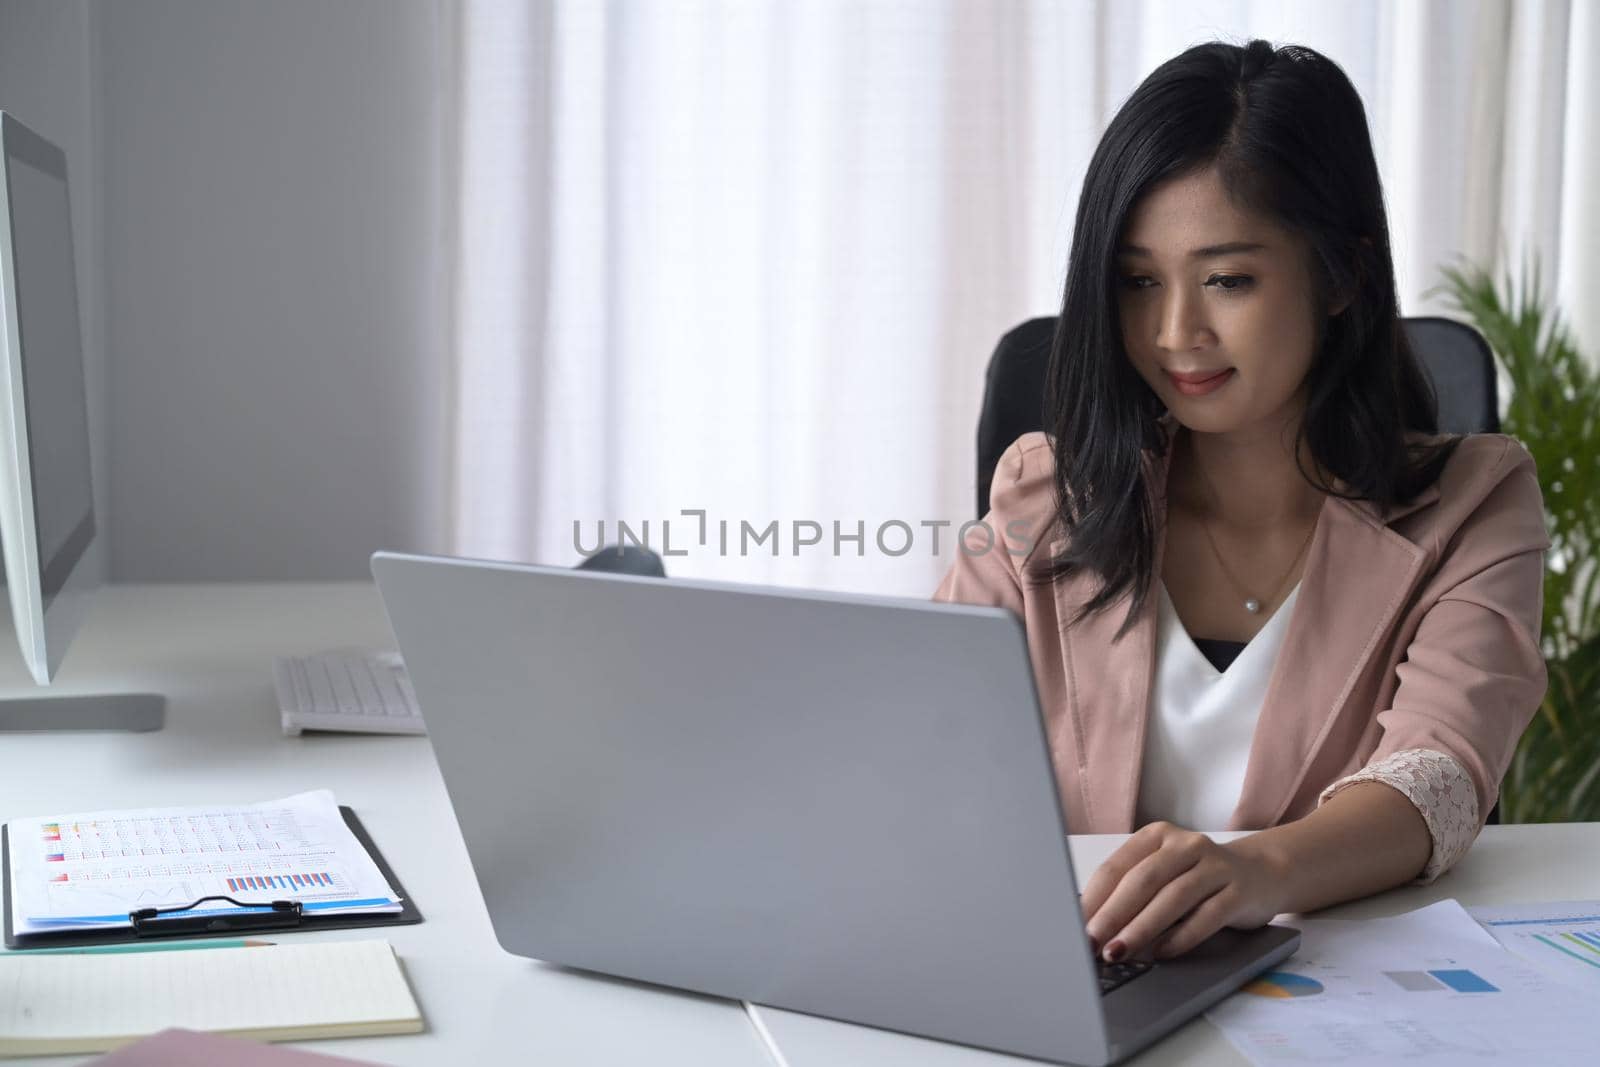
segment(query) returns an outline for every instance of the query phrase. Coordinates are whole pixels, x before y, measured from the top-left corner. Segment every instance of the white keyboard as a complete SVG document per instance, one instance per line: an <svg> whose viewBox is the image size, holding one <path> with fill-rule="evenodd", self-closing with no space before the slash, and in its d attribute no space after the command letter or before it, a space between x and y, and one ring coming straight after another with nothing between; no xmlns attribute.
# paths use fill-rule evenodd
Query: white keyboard
<svg viewBox="0 0 1600 1067"><path fill-rule="evenodd" d="M285 735L297 735L306 730L407 734L425 734L425 728L401 657L397 652L365 649L342 649L305 657L279 657L274 662L274 679Z"/></svg>

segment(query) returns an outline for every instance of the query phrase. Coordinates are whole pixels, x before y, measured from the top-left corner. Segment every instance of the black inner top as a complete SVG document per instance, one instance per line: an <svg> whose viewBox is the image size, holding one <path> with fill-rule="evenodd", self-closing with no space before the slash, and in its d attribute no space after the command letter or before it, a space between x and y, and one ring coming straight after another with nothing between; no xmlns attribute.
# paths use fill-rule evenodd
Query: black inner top
<svg viewBox="0 0 1600 1067"><path fill-rule="evenodd" d="M1218 672L1225 672L1246 646L1247 642L1242 642L1201 638L1194 638L1193 643Z"/></svg>

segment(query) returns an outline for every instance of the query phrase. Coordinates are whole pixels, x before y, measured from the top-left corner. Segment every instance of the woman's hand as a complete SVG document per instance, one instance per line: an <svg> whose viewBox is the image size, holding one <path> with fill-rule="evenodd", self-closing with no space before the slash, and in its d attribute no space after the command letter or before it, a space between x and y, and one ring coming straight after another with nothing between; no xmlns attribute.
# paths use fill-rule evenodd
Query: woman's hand
<svg viewBox="0 0 1600 1067"><path fill-rule="evenodd" d="M1272 866L1266 853L1247 844L1250 838L1218 845L1206 836L1162 821L1144 825L1100 866L1087 883L1081 897L1088 933L1103 959L1113 963L1133 955L1154 943L1156 958L1170 958L1186 952L1223 927L1246 929L1263 926L1281 911L1279 893L1284 881Z"/></svg>

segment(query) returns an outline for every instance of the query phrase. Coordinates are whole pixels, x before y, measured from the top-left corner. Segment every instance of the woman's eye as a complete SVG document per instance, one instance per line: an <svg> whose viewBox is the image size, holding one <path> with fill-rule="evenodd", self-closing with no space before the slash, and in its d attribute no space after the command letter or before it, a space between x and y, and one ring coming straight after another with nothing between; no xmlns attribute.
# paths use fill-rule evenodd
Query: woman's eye
<svg viewBox="0 0 1600 1067"><path fill-rule="evenodd" d="M1147 288L1154 282L1148 276L1122 276L1121 283L1124 288L1135 290L1141 290Z"/></svg>
<svg viewBox="0 0 1600 1067"><path fill-rule="evenodd" d="M1206 283L1227 292L1236 292L1248 288L1253 282L1252 277L1239 275L1213 275Z"/></svg>

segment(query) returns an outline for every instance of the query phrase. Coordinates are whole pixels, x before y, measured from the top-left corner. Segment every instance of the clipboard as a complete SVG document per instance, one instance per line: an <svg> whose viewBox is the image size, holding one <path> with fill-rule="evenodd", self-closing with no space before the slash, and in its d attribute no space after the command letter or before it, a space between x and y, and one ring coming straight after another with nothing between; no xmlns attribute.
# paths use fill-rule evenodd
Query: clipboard
<svg viewBox="0 0 1600 1067"><path fill-rule="evenodd" d="M401 902L400 912L319 914L303 912L298 908L276 908L261 920L221 929L195 928L194 923L149 921L126 926L50 931L16 935L12 921L8 826L0 826L0 879L5 883L0 891L0 906L3 910L4 943L8 949L44 948L89 946L173 938L234 937L254 933L270 933L415 924L424 921L421 913L351 808L340 804L339 811L350 831L364 848Z"/></svg>

